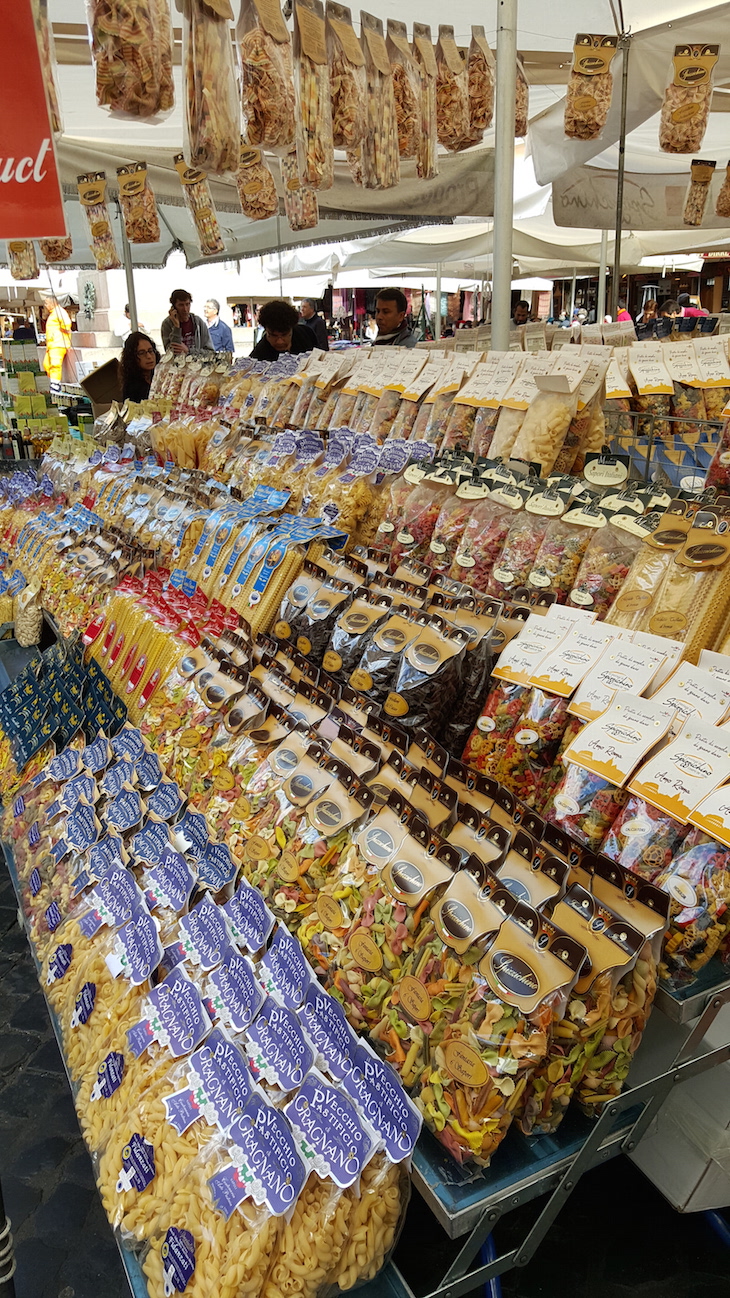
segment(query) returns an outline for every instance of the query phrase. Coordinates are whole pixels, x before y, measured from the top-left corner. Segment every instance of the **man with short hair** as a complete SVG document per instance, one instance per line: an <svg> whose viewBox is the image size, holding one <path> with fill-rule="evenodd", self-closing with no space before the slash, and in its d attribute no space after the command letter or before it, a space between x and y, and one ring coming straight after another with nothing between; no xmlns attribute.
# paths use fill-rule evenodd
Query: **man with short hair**
<svg viewBox="0 0 730 1298"><path fill-rule="evenodd" d="M314 334L316 346L323 351L329 351L329 342L325 320L318 314L317 303L313 298L303 298L301 302L299 323L310 329Z"/></svg>
<svg viewBox="0 0 730 1298"><path fill-rule="evenodd" d="M228 351L233 353L234 346L231 328L220 319L220 303L215 299L208 299L203 308L208 327L211 344L216 351Z"/></svg>
<svg viewBox="0 0 730 1298"><path fill-rule="evenodd" d="M526 324L529 320L530 314L530 305L525 299L518 301L514 309L512 320L513 326L516 327Z"/></svg>
<svg viewBox="0 0 730 1298"><path fill-rule="evenodd" d="M213 349L207 325L204 320L191 312L192 297L187 290L174 290L170 298L170 311L161 323L161 334L163 346L166 350L171 350L176 354L186 354L191 351L206 350L212 351Z"/></svg>
<svg viewBox="0 0 730 1298"><path fill-rule="evenodd" d="M251 358L275 362L283 354L300 354L314 350L314 334L299 322L298 313L291 303L283 299L272 299L261 307L258 314L258 323L265 331L250 354Z"/></svg>
<svg viewBox="0 0 730 1298"><path fill-rule="evenodd" d="M678 294L677 301L678 305L684 317L699 318L707 317L709 313L706 309L694 307L691 303L690 295L687 293Z"/></svg>
<svg viewBox="0 0 730 1298"><path fill-rule="evenodd" d="M406 320L408 304L405 294L397 288L384 288L377 293L376 300L375 319L379 331L373 342L372 346L393 346L414 348L417 340L415 331L411 329Z"/></svg>

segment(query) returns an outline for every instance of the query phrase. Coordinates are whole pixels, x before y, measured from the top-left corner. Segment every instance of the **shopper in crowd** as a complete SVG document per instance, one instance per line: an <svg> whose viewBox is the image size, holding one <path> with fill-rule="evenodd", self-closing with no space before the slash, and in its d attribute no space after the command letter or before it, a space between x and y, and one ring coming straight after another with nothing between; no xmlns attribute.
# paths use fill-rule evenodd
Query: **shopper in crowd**
<svg viewBox="0 0 730 1298"><path fill-rule="evenodd" d="M513 311L512 322L513 326L516 327L526 324L529 320L530 316L530 305L525 299L518 301Z"/></svg>
<svg viewBox="0 0 730 1298"><path fill-rule="evenodd" d="M627 308L627 302L625 298L619 298L618 303L618 312L616 318L617 322L623 322L627 321L633 323L632 318Z"/></svg>
<svg viewBox="0 0 730 1298"><path fill-rule="evenodd" d="M22 316L18 319L12 331L12 338L17 341L28 341L37 342L37 337L35 328L29 320Z"/></svg>
<svg viewBox="0 0 730 1298"><path fill-rule="evenodd" d="M327 327L324 319L318 312L316 300L309 298L303 298L301 302L299 323L310 329L314 335L316 347L324 351L329 351L329 343Z"/></svg>
<svg viewBox="0 0 730 1298"><path fill-rule="evenodd" d="M375 316L378 332L373 342L374 346L393 346L414 348L417 340L415 332L407 322L408 303L405 294L398 288L384 288L377 294Z"/></svg>
<svg viewBox="0 0 730 1298"><path fill-rule="evenodd" d="M59 303L55 295L49 294L43 297L43 308L46 313L45 330L46 350L43 363L44 370L51 382L61 382L64 357L71 346L71 321L69 315Z"/></svg>
<svg viewBox="0 0 730 1298"><path fill-rule="evenodd" d="M212 346L217 351L235 352L231 327L220 319L220 303L215 299L209 299L205 304L203 309Z"/></svg>
<svg viewBox="0 0 730 1298"><path fill-rule="evenodd" d="M682 315L681 309L677 301L669 299L662 303L659 309L659 318L676 318Z"/></svg>
<svg viewBox="0 0 730 1298"><path fill-rule="evenodd" d="M690 295L687 293L678 294L677 303L681 312L684 317L699 318L706 317L710 314L706 309L695 307L691 302Z"/></svg>
<svg viewBox="0 0 730 1298"><path fill-rule="evenodd" d="M213 350L208 328L205 321L191 312L192 298L188 291L177 289L171 295L170 300L171 306L168 314L163 320L161 326L162 343L166 350L171 350L177 354L186 354L192 351Z"/></svg>
<svg viewBox="0 0 730 1298"><path fill-rule="evenodd" d="M299 322L299 316L295 306L283 299L273 299L260 308L258 315L258 322L264 329L263 335L250 354L255 359L271 361L286 353L299 354L312 351L316 345L313 331Z"/></svg>
<svg viewBox="0 0 730 1298"><path fill-rule="evenodd" d="M125 341L121 359L121 379L123 399L139 402L147 398L155 368L161 357L152 339L140 331L132 331Z"/></svg>
<svg viewBox="0 0 730 1298"><path fill-rule="evenodd" d="M636 325L649 324L657 318L658 306L656 299L648 299L644 304L642 312L637 316Z"/></svg>

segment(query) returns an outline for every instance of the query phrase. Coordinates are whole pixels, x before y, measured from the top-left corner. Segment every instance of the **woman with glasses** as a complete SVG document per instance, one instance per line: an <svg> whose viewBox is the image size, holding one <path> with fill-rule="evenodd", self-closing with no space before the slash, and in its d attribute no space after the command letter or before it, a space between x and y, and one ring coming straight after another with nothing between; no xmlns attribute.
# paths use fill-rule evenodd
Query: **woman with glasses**
<svg viewBox="0 0 730 1298"><path fill-rule="evenodd" d="M147 398L155 368L161 358L154 343L147 335L139 331L133 331L125 341L122 353L121 364L122 397L137 403Z"/></svg>

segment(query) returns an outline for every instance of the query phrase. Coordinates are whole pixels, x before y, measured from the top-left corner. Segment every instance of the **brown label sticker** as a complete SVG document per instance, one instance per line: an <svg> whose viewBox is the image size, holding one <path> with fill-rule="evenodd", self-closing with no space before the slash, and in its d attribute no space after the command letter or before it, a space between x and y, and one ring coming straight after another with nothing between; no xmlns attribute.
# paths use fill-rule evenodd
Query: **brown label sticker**
<svg viewBox="0 0 730 1298"><path fill-rule="evenodd" d="M277 865L277 875L283 882L290 883L296 882L299 878L299 865L295 855L291 852L282 852L281 857Z"/></svg>
<svg viewBox="0 0 730 1298"><path fill-rule="evenodd" d="M299 636L296 643L298 651L306 656L311 652L312 648L311 641L305 636Z"/></svg>
<svg viewBox="0 0 730 1298"><path fill-rule="evenodd" d="M650 619L649 629L652 633L672 638L686 627L686 614L680 611L659 611Z"/></svg>
<svg viewBox="0 0 730 1298"><path fill-rule="evenodd" d="M221 792L230 791L234 786L235 782L233 774L228 768L222 768L216 772L213 778L213 786L216 791Z"/></svg>
<svg viewBox="0 0 730 1298"><path fill-rule="evenodd" d="M240 820L246 819L251 814L251 805L249 800L244 796L239 796L234 803L232 809L232 816Z"/></svg>
<svg viewBox="0 0 730 1298"><path fill-rule="evenodd" d="M399 694L392 692L387 696L384 706L384 711L389 716L396 717L405 716L409 710L408 702Z"/></svg>
<svg viewBox="0 0 730 1298"><path fill-rule="evenodd" d="M291 627L286 621L280 620L275 624L274 631L274 635L279 639L289 639L291 636Z"/></svg>
<svg viewBox="0 0 730 1298"><path fill-rule="evenodd" d="M619 609L628 613L638 611L646 607L651 603L652 597L649 592L634 591L628 593L624 596L620 596L616 602Z"/></svg>
<svg viewBox="0 0 730 1298"><path fill-rule="evenodd" d="M186 748L193 748L198 747L201 741L201 734L196 729L191 727L184 730L181 735L180 740L181 747Z"/></svg>
<svg viewBox="0 0 730 1298"><path fill-rule="evenodd" d="M351 937L348 946L350 953L358 966L368 972L377 972L383 967L383 954L374 939L364 929L359 929Z"/></svg>
<svg viewBox="0 0 730 1298"><path fill-rule="evenodd" d="M342 659L340 655L334 651L328 650L325 654L323 660L323 666L325 670L330 673L338 671L342 666Z"/></svg>
<svg viewBox="0 0 730 1298"><path fill-rule="evenodd" d="M421 1022L429 1020L431 1015L431 998L424 985L419 979L407 974L401 981L398 988L401 1005L411 1018Z"/></svg>
<svg viewBox="0 0 730 1298"><path fill-rule="evenodd" d="M359 691L367 691L371 689L373 685L373 680L371 675L366 671L360 668L356 668L351 674L349 682L352 688Z"/></svg>
<svg viewBox="0 0 730 1298"><path fill-rule="evenodd" d="M340 904L333 897L321 893L317 899L316 907L318 917L327 929L333 930L343 927L344 923L344 915Z"/></svg>
<svg viewBox="0 0 730 1298"><path fill-rule="evenodd" d="M278 855L278 849L273 845L269 845L263 837L256 835L249 839L244 848L244 854L246 858L251 861L265 860Z"/></svg>
<svg viewBox="0 0 730 1298"><path fill-rule="evenodd" d="M488 1070L475 1049L461 1040L450 1040L443 1047L446 1070L453 1079L471 1087L482 1087L488 1079Z"/></svg>

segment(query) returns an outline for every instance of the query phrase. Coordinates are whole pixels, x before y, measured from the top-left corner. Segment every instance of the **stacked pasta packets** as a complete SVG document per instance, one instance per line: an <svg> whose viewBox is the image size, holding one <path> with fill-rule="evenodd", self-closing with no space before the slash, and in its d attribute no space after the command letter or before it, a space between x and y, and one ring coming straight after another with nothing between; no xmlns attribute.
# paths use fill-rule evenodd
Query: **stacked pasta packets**
<svg viewBox="0 0 730 1298"><path fill-rule="evenodd" d="M96 1157L100 1190L110 1218L127 1242L140 1244L151 1295L182 1278L191 1292L288 1293L292 1275L313 1298L326 1282L344 1289L378 1272L394 1240L408 1188L399 1166L413 1148L420 1124L392 1072L354 1039L316 983L298 945L276 923L257 892L244 882L223 907L199 889L220 890L231 873L210 876L211 861L203 861L204 818L191 812L177 823L188 856L176 851L171 826L182 805L167 798L167 815L150 815L140 832L113 834L114 788L132 793L128 768L145 780L150 757L138 732L127 726L112 744L103 737L54 761L47 776L53 787L27 799L36 815L52 793L69 803L78 792L87 836L96 825L96 841L84 847L77 883L80 900L57 932L64 940L47 957L43 970L52 1002L60 1015L69 1066L80 1085L76 1100L86 1138ZM78 783L92 796L85 757L99 778L98 812L109 825L104 833ZM118 996L107 1004L106 990L117 972ZM64 830L73 837L79 829L69 813ZM139 888L129 864L142 869ZM16 805L14 819L22 821L26 810Z"/></svg>

